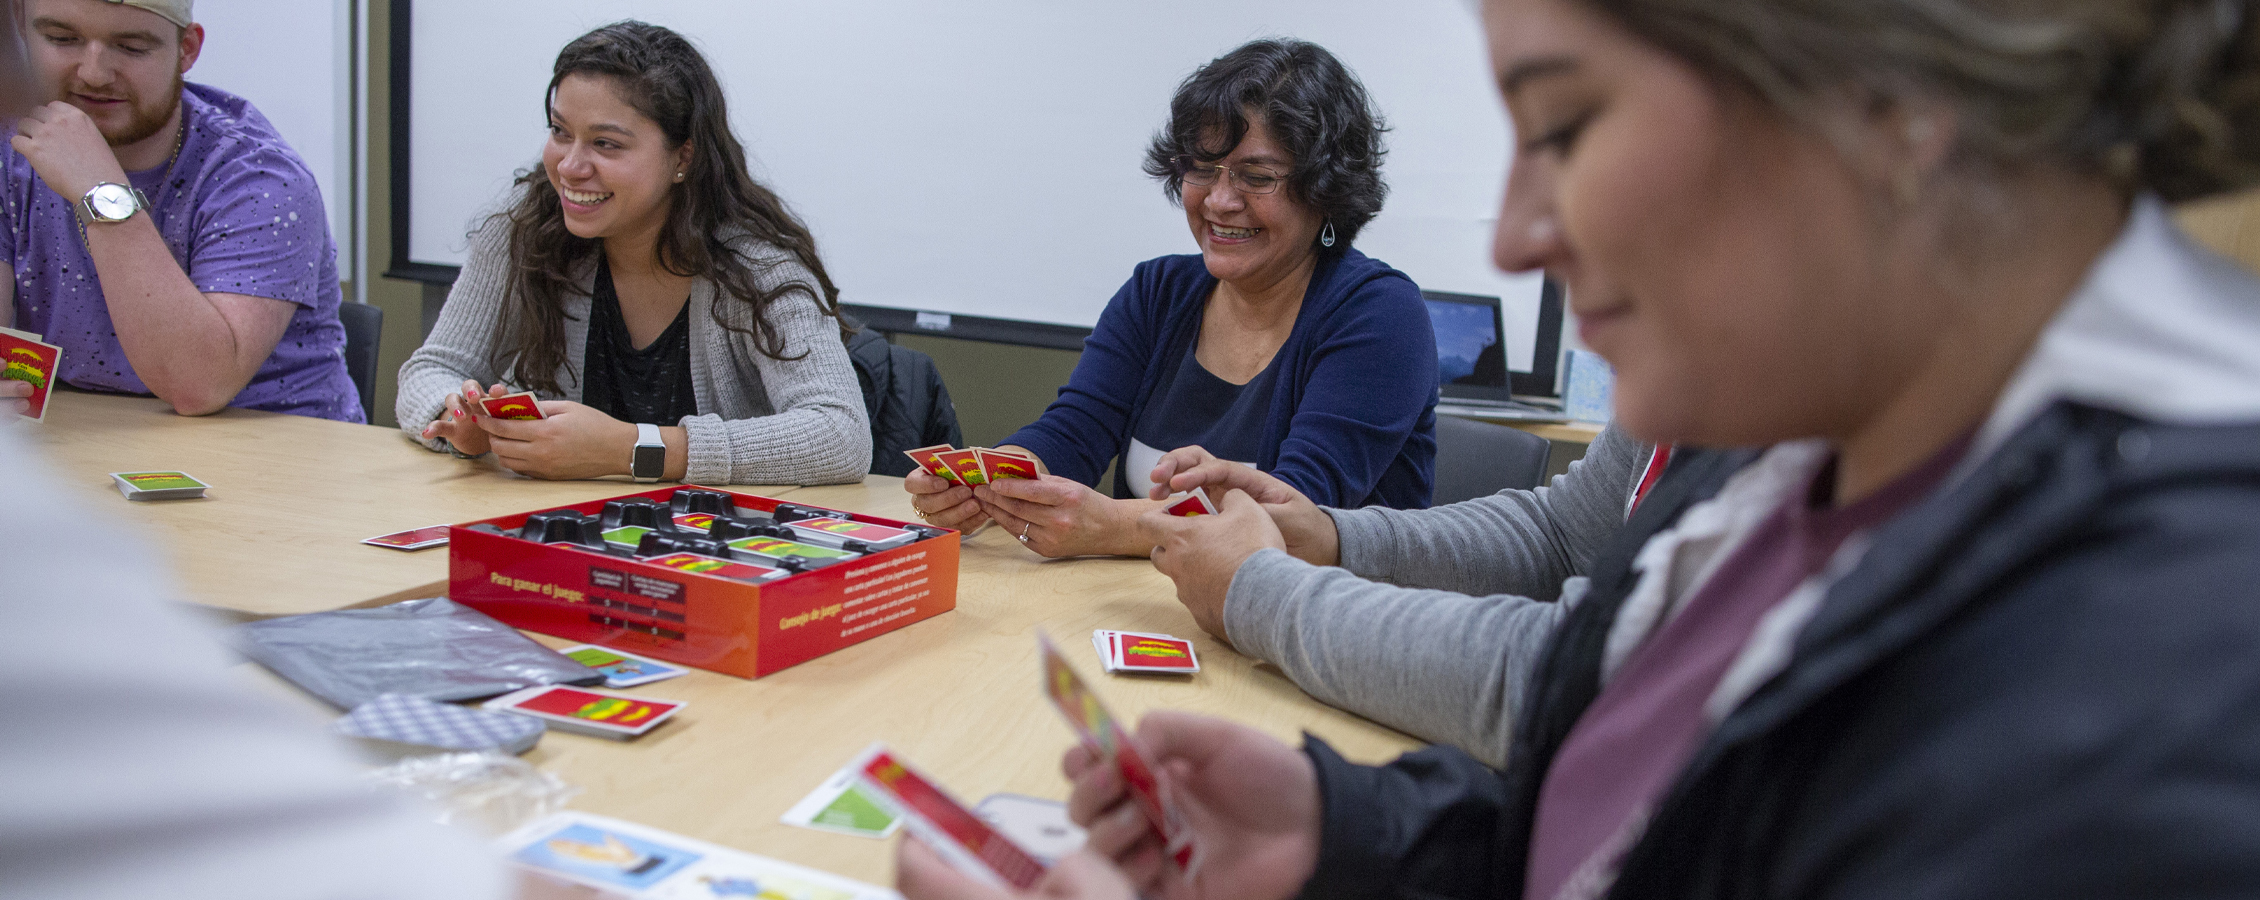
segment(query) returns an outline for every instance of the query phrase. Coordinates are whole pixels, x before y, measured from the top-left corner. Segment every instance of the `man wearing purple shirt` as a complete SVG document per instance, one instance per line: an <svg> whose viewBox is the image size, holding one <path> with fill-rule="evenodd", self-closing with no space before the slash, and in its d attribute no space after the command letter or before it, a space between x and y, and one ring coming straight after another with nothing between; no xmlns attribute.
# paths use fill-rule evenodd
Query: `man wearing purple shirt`
<svg viewBox="0 0 2260 900"><path fill-rule="evenodd" d="M199 55L204 31L192 21L190 0L28 0L26 46L33 70L51 101L22 120L8 150L0 151L0 213L11 233L0 239L0 258L12 271L8 324L63 347L60 380L81 389L154 394L189 416L233 406L356 422L365 418L343 360L335 250L317 185L309 169L260 113L242 98L181 80ZM14 383L0 382L0 399L18 395Z"/></svg>

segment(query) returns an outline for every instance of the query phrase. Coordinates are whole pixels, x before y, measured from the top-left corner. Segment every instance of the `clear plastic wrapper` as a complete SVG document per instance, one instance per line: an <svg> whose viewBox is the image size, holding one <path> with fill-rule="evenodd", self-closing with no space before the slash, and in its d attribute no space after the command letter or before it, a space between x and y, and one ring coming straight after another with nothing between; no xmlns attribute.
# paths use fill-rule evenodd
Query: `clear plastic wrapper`
<svg viewBox="0 0 2260 900"><path fill-rule="evenodd" d="M536 685L558 684L589 685L603 682L603 674L545 647L475 609L438 596L377 607L273 618L237 626L230 637L239 651L307 691L342 709L353 709L388 692L439 701L459 701L493 696Z"/></svg>
<svg viewBox="0 0 2260 900"><path fill-rule="evenodd" d="M581 790L519 758L496 752L442 754L410 757L369 773L370 781L423 798L440 811L439 823L467 825L491 836L499 836L559 812Z"/></svg>

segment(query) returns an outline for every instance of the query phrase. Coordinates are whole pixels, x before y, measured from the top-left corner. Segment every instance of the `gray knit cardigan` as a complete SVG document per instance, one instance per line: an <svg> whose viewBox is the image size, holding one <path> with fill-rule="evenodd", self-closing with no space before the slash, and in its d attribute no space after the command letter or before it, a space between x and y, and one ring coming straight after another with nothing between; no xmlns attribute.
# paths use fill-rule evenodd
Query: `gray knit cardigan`
<svg viewBox="0 0 2260 900"><path fill-rule="evenodd" d="M854 482L864 477L871 457L871 438L860 387L834 318L827 316L804 292L787 293L768 308L768 323L783 339L786 359L775 359L758 351L750 335L717 326L712 315L718 307L733 326L750 327L752 313L744 303L720 297L712 280L694 279L689 303L690 359L698 414L680 419L689 443L685 482L715 484L820 484ZM401 368L395 411L401 429L413 438L444 410L444 398L467 381L518 385L511 373L499 371L490 349L499 320L509 268L506 220L491 217L472 237L469 256L429 337ZM567 366L555 374L564 392L542 398L579 401L595 265L592 260L575 278L581 290L565 297ZM740 253L767 269L757 282L766 289L794 280L816 284L809 271L781 249L749 238L734 243ZM423 442L434 451L446 450L444 440Z"/></svg>

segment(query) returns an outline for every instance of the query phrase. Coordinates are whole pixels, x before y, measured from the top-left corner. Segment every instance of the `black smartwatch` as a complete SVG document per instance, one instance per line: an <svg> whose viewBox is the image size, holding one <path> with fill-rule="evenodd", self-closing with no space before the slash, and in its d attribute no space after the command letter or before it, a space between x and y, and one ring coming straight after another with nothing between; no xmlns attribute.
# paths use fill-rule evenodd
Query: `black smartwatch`
<svg viewBox="0 0 2260 900"><path fill-rule="evenodd" d="M631 475L636 482L643 483L657 482L664 474L666 459L666 448L657 425L639 422L637 442L634 446L631 462Z"/></svg>

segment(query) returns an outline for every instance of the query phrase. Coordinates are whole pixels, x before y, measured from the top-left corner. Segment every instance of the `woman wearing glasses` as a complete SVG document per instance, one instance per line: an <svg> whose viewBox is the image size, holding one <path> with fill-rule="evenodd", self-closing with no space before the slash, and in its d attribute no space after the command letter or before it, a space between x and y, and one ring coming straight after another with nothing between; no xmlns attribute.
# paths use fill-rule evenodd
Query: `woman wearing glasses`
<svg viewBox="0 0 2260 900"><path fill-rule="evenodd" d="M991 519L1042 555L1145 554L1152 544L1137 527L1161 454L1189 445L1266 470L1322 504L1424 508L1432 493L1436 370L1403 361L1434 358L1433 335L1417 287L1407 276L1353 249L1354 238L1382 206L1381 125L1361 84L1327 50L1304 42L1264 40L1246 44L1203 67L1181 85L1172 103L1171 120L1150 147L1145 168L1183 208L1200 253L1147 260L1109 302L1069 382L1041 418L1003 442L1038 459L1045 477L969 488L918 471L905 480L919 514L936 524L965 530ZM1094 490L1110 463L1116 463L1112 484Z"/></svg>

